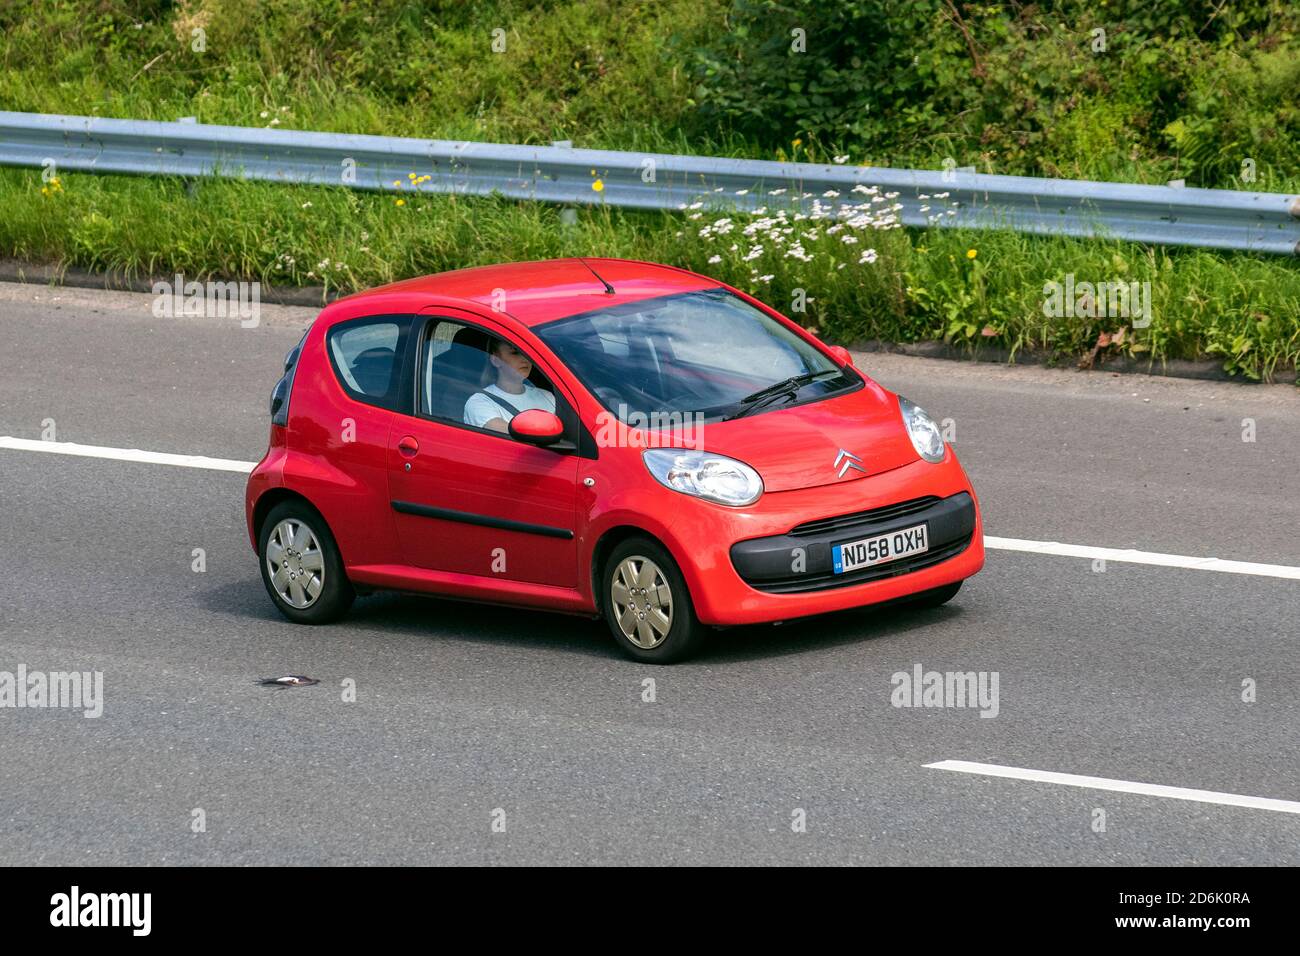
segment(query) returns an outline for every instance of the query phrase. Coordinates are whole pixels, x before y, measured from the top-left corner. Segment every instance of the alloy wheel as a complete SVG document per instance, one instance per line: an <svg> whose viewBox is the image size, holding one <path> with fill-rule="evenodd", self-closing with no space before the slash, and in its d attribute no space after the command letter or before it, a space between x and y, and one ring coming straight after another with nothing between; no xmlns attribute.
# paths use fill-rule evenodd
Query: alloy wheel
<svg viewBox="0 0 1300 956"><path fill-rule="evenodd" d="M655 562L643 556L633 555L625 559L617 566L611 582L611 597L614 609L614 616L623 635L633 644L642 649L652 649L663 643L671 629L673 621L673 601L671 589L663 572Z"/></svg>
<svg viewBox="0 0 1300 956"><path fill-rule="evenodd" d="M322 592L325 580L324 558L319 541L310 527L302 519L286 518L275 526L266 544L266 563L272 585L279 597L292 608L303 610L314 604Z"/></svg>

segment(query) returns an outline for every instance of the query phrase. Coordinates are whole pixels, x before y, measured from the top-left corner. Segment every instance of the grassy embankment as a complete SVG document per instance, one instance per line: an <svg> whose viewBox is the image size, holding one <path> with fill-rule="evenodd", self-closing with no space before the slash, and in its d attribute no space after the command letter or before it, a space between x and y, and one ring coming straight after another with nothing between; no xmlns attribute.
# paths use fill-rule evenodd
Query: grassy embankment
<svg viewBox="0 0 1300 956"><path fill-rule="evenodd" d="M939 168L946 158L992 172L1154 182L1186 177L1189 185L1299 192L1296 13L1266 2L1250 17L1226 14L1198 32L1158 0L1103 18L1063 1L1054 19L1029 7L980 8L956 24L942 3L875 4L881 22L848 34L873 40L872 57L911 56L886 83L844 49L824 49L843 27L801 0L774 12L762 3L705 1L439 4L224 0L180 3L13 3L0 10L0 109L165 119L194 115L202 122L509 142L573 141L582 147L761 157ZM68 173L50 185L34 170L0 170L0 254L147 275L225 276L351 290L411 275L481 263L580 254L663 260L716 275L787 310L800 288L810 300L803 320L831 339L983 343L1073 359L1127 324L1123 319L1046 317L1043 284L1073 274L1079 281L1134 280L1152 283L1152 325L1127 331L1108 351L1160 359L1212 357L1248 377L1266 377L1300 357L1300 267L1290 259L999 233L865 228L827 233L828 222L772 224L744 237L745 219L701 237L716 215L582 209L574 226L546 205L408 193L403 199L332 188L206 181L189 190L180 182ZM810 59L791 60L789 22L808 23ZM1091 52L1092 29L1108 27L1108 53ZM1255 182L1240 182L1242 159L1253 159ZM493 52L493 29L505 30L506 51ZM194 29L204 30L205 50L192 50Z"/></svg>

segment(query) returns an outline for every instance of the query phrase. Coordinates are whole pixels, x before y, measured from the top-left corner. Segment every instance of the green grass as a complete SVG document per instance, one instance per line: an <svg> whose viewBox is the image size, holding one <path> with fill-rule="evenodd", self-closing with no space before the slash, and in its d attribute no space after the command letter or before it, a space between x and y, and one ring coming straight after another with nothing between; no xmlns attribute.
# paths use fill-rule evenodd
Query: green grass
<svg viewBox="0 0 1300 956"><path fill-rule="evenodd" d="M625 257L672 263L710 274L759 296L837 342L877 339L904 342L935 339L1045 352L1065 362L1092 347L1099 334L1129 325L1123 319L1049 318L1043 314L1044 284L1073 273L1079 281L1135 280L1151 282L1153 320L1149 329L1131 329L1117 351L1151 359L1213 357L1250 378L1268 377L1300 356L1300 271L1287 259L1243 255L1225 257L1201 250L1151 248L1118 242L1036 237L1006 232L862 230L853 246L824 235L804 243L811 262L792 260L769 241L756 261L742 261L752 242L733 236L702 240L698 232L716 216L687 220L681 214L625 212L603 208L579 209L577 224L563 224L557 207L498 199L413 194L402 207L391 197L341 189L210 180L197 183L191 194L180 181L70 174L62 177L62 189L45 196L36 171L2 170L0 176L0 247L24 259L65 261L133 276L172 275L254 278L273 286L307 284L349 291L415 275L486 263L580 255ZM878 251L875 263L858 263L865 248ZM799 289L808 301L804 313L794 308Z"/></svg>
<svg viewBox="0 0 1300 956"><path fill-rule="evenodd" d="M195 4L38 1L0 7L0 109L168 120L190 115L205 123L536 144L574 137L584 146L675 151L688 147L684 126L692 82L684 68L665 62L665 38L674 35L691 44L722 25L724 5L714 0L579 0L565 3L491 2L344 2L340 0L209 0ZM710 152L745 147L735 136L704 142ZM194 28L204 29L204 52L192 50ZM504 30L505 51L493 52L493 30ZM156 6L153 17L132 12Z"/></svg>
<svg viewBox="0 0 1300 956"><path fill-rule="evenodd" d="M993 172L1155 182L1186 174L1208 185L1233 185L1241 154L1261 156L1255 188L1300 192L1300 167L1268 158L1292 156L1297 65L1291 33L1247 41L1142 38L1116 30L1113 58L1080 60L1071 33L1045 35L1031 5L1004 25L997 7L982 7L971 23L993 86L1013 109L1004 122L976 121L974 113L899 126L895 139L846 141L775 124L757 134L703 116L693 50L716 45L731 21L728 0L590 0L484 3L320 0L98 0L9 4L0 8L0 109L162 119L192 115L208 123L527 143L569 139L584 147L813 160L844 152L853 162L938 168L946 157ZM225 276L348 291L404 277L483 263L583 254L666 261L708 273L753 292L835 341L936 339L1040 352L1070 362L1125 320L1051 319L1042 313L1044 283L1074 274L1080 282L1131 279L1151 282L1154 321L1109 349L1153 360L1214 357L1235 373L1265 379L1300 359L1300 265L1292 259L1001 233L897 230L863 232L852 246L824 234L806 244L812 261L789 259L773 241L755 261L741 261L751 244L699 237L713 216L580 210L577 225L564 225L555 207L490 199L420 196L399 207L394 198L331 188L204 180L189 191L177 180L65 174L45 191L37 171L0 170L0 254L145 275ZM952 82L970 84L965 42L947 37ZM190 49L194 28L205 30L206 50ZM496 29L504 30L505 52L491 48ZM858 264L868 246L879 253L875 263ZM803 314L791 307L800 294L810 300Z"/></svg>

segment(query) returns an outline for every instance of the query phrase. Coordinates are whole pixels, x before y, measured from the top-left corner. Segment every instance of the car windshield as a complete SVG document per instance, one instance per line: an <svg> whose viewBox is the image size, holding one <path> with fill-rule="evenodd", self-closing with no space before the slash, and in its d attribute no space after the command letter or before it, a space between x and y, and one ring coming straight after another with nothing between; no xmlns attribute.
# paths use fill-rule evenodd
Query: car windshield
<svg viewBox="0 0 1300 956"><path fill-rule="evenodd" d="M841 370L833 361L781 323L724 289L712 289L658 297L584 313L548 323L534 330L607 409L627 424L661 420L654 416L701 416L707 422L813 401L858 385L863 381L851 371Z"/></svg>

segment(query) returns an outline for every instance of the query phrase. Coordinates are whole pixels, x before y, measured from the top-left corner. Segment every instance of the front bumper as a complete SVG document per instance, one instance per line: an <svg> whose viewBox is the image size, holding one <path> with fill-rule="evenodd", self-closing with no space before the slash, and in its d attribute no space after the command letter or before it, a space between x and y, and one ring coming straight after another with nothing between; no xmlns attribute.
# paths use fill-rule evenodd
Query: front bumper
<svg viewBox="0 0 1300 956"><path fill-rule="evenodd" d="M929 496L871 510L809 522L792 529L790 533L738 542L730 548L732 563L743 582L758 590L776 594L804 593L854 585L897 576L930 567L962 553L971 543L976 517L974 499L964 491L945 499ZM833 545L896 532L919 525L926 525L928 550L923 553L838 574L833 569Z"/></svg>
<svg viewBox="0 0 1300 956"><path fill-rule="evenodd" d="M978 501L952 450L938 465L920 461L863 479L819 487L764 495L753 509L743 511L710 506L682 508L670 527L671 547L686 578L698 618L708 625L730 626L787 620L887 602L961 581L977 573L984 565L982 522ZM831 545L926 523L930 548L925 554L840 575L831 572ZM803 547L803 569L793 570L791 548Z"/></svg>

